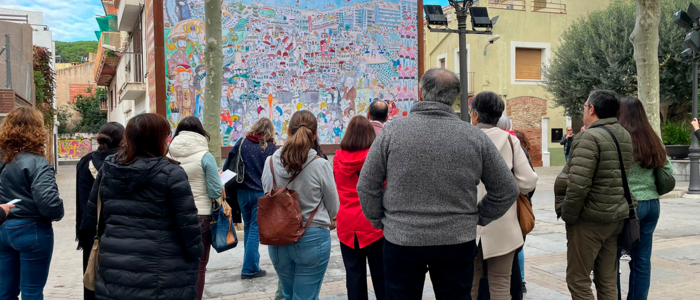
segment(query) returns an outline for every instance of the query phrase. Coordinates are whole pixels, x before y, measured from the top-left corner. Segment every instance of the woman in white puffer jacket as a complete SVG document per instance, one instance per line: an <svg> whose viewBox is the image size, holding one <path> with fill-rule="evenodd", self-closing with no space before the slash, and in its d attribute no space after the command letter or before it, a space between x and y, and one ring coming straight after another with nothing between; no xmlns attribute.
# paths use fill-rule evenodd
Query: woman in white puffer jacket
<svg viewBox="0 0 700 300"><path fill-rule="evenodd" d="M187 174L198 212L199 220L202 232L202 241L204 248L198 271L199 278L198 285L198 295L197 300L201 300L205 281L206 266L208 262L212 239L210 225L212 220L211 213L212 201L216 201L221 198L223 185L220 180L218 169L215 158L208 149L209 134L204 130L200 120L191 116L180 121L170 145L169 156L179 162Z"/></svg>

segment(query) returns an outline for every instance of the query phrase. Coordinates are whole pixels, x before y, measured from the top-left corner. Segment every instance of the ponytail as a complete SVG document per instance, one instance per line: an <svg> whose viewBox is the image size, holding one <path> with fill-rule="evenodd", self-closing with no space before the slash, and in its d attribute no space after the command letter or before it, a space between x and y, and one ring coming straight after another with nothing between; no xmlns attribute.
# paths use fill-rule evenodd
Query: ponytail
<svg viewBox="0 0 700 300"><path fill-rule="evenodd" d="M308 111L297 111L292 117L290 121L290 130L291 136L286 142L281 151L281 161L284 166L286 171L290 173L297 173L301 171L308 159L308 154L311 149L314 149L315 143L315 135L317 131L317 121L313 114Z"/></svg>

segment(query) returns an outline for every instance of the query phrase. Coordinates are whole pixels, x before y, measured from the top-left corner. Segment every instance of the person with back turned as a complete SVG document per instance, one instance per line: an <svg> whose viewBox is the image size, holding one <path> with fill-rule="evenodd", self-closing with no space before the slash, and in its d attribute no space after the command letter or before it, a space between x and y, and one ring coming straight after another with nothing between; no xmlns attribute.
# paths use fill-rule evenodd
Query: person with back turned
<svg viewBox="0 0 700 300"><path fill-rule="evenodd" d="M455 74L445 69L431 69L422 77L419 88L420 102L415 104L407 117L392 121L373 142L361 172L357 188L363 213L375 228L382 229L385 237L384 260L386 299L421 299L426 274L429 270L437 300L469 298L472 276L470 269L476 255L476 226L488 224L504 215L516 200L519 190L514 178L499 152L487 135L474 126L459 119L451 107L460 93L460 81ZM477 198L477 187L482 181L487 192L480 202Z"/></svg>

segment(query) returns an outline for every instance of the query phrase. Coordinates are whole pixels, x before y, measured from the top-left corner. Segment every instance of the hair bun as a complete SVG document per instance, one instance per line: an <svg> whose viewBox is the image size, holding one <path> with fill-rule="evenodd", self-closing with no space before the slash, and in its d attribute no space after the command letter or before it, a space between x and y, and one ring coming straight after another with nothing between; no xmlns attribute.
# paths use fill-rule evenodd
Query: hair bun
<svg viewBox="0 0 700 300"><path fill-rule="evenodd" d="M105 134L99 134L97 137L98 144L103 145L107 145L112 143L113 139L109 136Z"/></svg>

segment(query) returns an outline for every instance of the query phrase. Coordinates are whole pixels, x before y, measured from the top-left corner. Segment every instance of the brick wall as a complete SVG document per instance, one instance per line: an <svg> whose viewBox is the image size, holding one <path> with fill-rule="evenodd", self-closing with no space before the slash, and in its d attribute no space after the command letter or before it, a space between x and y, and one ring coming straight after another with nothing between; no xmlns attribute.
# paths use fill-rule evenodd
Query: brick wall
<svg viewBox="0 0 700 300"><path fill-rule="evenodd" d="M93 91L96 86L93 84L70 84L68 85L69 89L69 99L70 103L75 103L76 99L76 96L81 95L85 96L89 96L90 95L87 91L88 87L93 89Z"/></svg>
<svg viewBox="0 0 700 300"><path fill-rule="evenodd" d="M0 89L0 113L7 113L12 110L15 106L15 94L13 90L5 89Z"/></svg>
<svg viewBox="0 0 700 300"><path fill-rule="evenodd" d="M513 125L513 129L522 131L527 137L531 147L530 155L533 166L538 167L542 167L542 129L541 127L542 117L546 116L547 110L547 101L541 98L524 96L513 98L507 101L507 112L508 116L512 117Z"/></svg>

